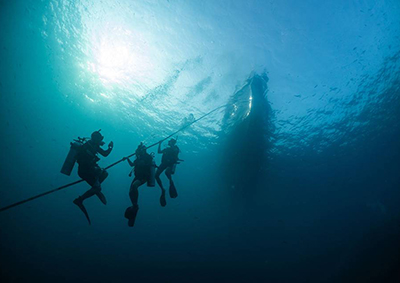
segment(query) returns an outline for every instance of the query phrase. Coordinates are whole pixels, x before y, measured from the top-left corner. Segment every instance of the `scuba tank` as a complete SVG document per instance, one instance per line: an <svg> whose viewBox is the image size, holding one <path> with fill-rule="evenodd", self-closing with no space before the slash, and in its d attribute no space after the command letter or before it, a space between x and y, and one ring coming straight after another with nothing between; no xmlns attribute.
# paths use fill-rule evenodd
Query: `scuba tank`
<svg viewBox="0 0 400 283"><path fill-rule="evenodd" d="M85 140L85 138L79 138L78 136L78 140L74 140L74 142L70 142L71 146L67 156L60 172L65 175L70 176L77 159L77 155L79 151Z"/></svg>
<svg viewBox="0 0 400 283"><path fill-rule="evenodd" d="M154 187L155 185L155 173L156 165L154 160L154 156L152 153L152 158L150 170L150 176L148 181L147 182L147 186L150 187Z"/></svg>

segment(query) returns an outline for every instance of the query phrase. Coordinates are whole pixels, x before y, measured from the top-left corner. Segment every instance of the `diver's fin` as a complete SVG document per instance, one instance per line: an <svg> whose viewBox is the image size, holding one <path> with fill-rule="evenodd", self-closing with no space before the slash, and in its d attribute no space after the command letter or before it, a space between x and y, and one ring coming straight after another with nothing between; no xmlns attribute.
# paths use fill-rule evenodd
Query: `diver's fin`
<svg viewBox="0 0 400 283"><path fill-rule="evenodd" d="M175 198L179 195L178 194L173 182L171 182L169 189L169 194L171 198Z"/></svg>
<svg viewBox="0 0 400 283"><path fill-rule="evenodd" d="M107 201L103 193L101 192L99 192L95 194L97 195L97 196L104 205L108 204L107 203Z"/></svg>
<svg viewBox="0 0 400 283"><path fill-rule="evenodd" d="M165 191L163 191L160 197L160 205L163 207L167 206L166 205Z"/></svg>
<svg viewBox="0 0 400 283"><path fill-rule="evenodd" d="M135 221L139 207L136 205L137 206L132 206L127 208L125 212L125 218L129 219L128 220L128 225L129 227L133 227L135 223Z"/></svg>
<svg viewBox="0 0 400 283"><path fill-rule="evenodd" d="M87 219L89 223L89 225L91 225L91 221L89 217L88 213L84 205L83 206L83 201L79 198L76 199L72 202L79 207L82 212L83 212Z"/></svg>

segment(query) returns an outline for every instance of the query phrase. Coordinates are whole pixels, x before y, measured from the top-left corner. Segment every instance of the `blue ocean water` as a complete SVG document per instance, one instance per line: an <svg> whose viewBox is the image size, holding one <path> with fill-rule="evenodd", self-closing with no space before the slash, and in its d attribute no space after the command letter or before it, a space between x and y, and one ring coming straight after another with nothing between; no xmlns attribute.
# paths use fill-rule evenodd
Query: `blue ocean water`
<svg viewBox="0 0 400 283"><path fill-rule="evenodd" d="M139 211L134 228L127 227L124 211L129 205L130 168L125 161L109 169L109 176L102 186L109 203L104 207L96 197L84 201L92 219L91 227L72 201L90 187L82 183L10 209L0 212L0 282L385 282L400 282L400 4L399 0L279 1L224 1L40 0L0 0L0 120L2 155L0 166L0 208L79 179L75 168L70 178L61 174L60 170L73 138L88 136L100 128L106 143L114 141L112 154L98 163L104 167L134 152L139 142L153 144L215 108L227 105L177 134L182 160L174 177L179 196L175 199L167 198L166 208L159 205L160 188L141 187L139 191Z"/></svg>

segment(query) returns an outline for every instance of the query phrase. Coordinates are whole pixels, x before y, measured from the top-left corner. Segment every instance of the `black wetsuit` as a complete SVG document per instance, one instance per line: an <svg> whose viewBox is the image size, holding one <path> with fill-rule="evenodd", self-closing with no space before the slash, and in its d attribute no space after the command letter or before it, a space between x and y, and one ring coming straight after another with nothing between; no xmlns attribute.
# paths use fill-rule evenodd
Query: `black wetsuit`
<svg viewBox="0 0 400 283"><path fill-rule="evenodd" d="M151 171L152 161L153 157L149 154L148 153L144 153L134 161L134 173L135 177L133 181L139 180L143 183L148 181L151 176Z"/></svg>
<svg viewBox="0 0 400 283"><path fill-rule="evenodd" d="M159 171L160 169L161 171L169 167L172 167L178 160L179 149L175 144L174 146L163 149L162 152L163 153L161 163L159 167Z"/></svg>
<svg viewBox="0 0 400 283"><path fill-rule="evenodd" d="M103 171L98 165L97 162L101 159L97 155L100 146L93 144L90 140L81 147L79 152L77 156L77 163L79 164L78 171L78 175L83 179L89 184L93 186L100 177Z"/></svg>

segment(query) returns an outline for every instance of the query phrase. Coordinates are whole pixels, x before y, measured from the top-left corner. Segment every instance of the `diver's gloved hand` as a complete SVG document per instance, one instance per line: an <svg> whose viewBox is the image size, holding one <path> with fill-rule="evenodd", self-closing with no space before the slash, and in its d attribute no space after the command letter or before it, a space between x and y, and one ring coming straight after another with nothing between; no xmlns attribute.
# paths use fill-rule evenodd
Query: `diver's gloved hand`
<svg viewBox="0 0 400 283"><path fill-rule="evenodd" d="M111 141L108 146L109 149L112 149L113 147L113 142Z"/></svg>

